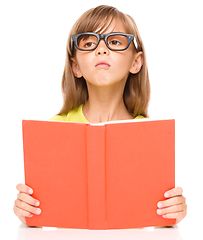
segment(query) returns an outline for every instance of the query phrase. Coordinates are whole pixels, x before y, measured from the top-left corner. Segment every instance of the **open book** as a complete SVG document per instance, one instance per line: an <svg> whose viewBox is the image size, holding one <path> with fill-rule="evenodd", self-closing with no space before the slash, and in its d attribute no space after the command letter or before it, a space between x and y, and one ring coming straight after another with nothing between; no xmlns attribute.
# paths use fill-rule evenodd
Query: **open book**
<svg viewBox="0 0 203 240"><path fill-rule="evenodd" d="M24 154L25 184L34 189L33 197L40 200L41 214L26 219L26 223L31 226L42 226L66 228L93 229L120 229L170 225L175 223L175 219L165 219L156 213L158 202L165 199L163 195L166 191L175 187L175 120L144 120L137 120L116 122L94 125L79 123L44 121L23 120L23 140Z"/></svg>

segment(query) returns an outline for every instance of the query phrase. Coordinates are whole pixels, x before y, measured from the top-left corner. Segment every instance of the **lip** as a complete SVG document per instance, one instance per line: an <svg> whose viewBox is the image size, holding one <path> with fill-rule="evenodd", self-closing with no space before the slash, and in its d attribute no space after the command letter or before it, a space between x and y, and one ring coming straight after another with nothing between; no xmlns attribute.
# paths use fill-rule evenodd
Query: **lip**
<svg viewBox="0 0 203 240"><path fill-rule="evenodd" d="M95 66L95 67L100 68L109 68L110 67L110 63L109 65L108 63L104 61L102 61L98 62Z"/></svg>

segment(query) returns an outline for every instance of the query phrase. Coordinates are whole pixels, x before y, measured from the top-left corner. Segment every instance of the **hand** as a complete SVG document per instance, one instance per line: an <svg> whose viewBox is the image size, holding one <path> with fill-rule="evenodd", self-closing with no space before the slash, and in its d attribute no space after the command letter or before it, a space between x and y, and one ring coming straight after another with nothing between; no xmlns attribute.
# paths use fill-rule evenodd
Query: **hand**
<svg viewBox="0 0 203 240"><path fill-rule="evenodd" d="M176 224L178 223L186 216L187 212L187 206L185 197L182 195L183 191L184 190L180 187L176 187L178 188L174 188L164 193L165 198L169 198L167 200L158 202L157 207L158 205L157 213L158 215L162 215L162 217L169 219L171 218L176 219Z"/></svg>
<svg viewBox="0 0 203 240"><path fill-rule="evenodd" d="M33 190L29 187L23 184L18 184L16 187L16 188L19 192L17 195L17 199L15 200L13 210L16 215L22 222L26 224L26 220L25 217L32 217L34 213L35 214L39 215L41 213L41 209L40 208L36 208L40 205L40 202L32 197L30 196L33 194Z"/></svg>

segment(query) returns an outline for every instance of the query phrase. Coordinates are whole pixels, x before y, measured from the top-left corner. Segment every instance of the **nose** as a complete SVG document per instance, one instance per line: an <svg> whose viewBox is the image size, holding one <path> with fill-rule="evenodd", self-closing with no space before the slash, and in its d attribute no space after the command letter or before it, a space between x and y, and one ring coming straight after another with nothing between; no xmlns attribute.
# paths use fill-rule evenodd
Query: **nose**
<svg viewBox="0 0 203 240"><path fill-rule="evenodd" d="M104 55L109 55L109 50L107 46L106 45L105 41L102 39L101 39L96 49L95 55L96 54L97 55L101 55L106 54Z"/></svg>

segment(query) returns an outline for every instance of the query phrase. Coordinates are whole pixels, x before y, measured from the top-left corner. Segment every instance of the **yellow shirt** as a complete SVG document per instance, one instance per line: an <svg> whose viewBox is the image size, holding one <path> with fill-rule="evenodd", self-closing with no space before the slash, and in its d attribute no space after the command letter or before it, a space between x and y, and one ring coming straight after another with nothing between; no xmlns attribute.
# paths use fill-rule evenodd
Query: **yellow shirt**
<svg viewBox="0 0 203 240"><path fill-rule="evenodd" d="M89 123L87 119L85 117L82 110L83 104L81 105L77 108L68 112L67 114L57 115L53 117L50 119L48 120L55 121L61 121L72 122L85 123ZM136 119L140 119L144 118L143 116L139 115L138 116L134 118Z"/></svg>

